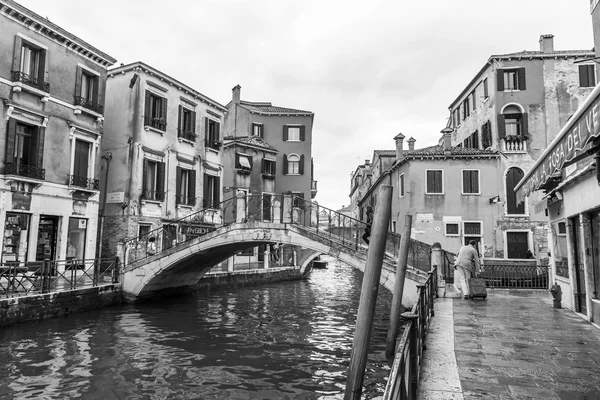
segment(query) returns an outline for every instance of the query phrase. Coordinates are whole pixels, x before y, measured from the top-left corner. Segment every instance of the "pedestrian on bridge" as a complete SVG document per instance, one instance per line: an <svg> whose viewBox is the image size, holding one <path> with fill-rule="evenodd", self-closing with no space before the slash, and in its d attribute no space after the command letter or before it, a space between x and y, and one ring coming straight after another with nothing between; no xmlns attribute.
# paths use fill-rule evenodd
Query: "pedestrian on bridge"
<svg viewBox="0 0 600 400"><path fill-rule="evenodd" d="M465 299L470 297L469 279L475 276L475 272L479 270L480 268L479 254L476 248L477 244L476 240L471 240L468 245L464 245L460 249L456 260L455 265L459 274L459 282Z"/></svg>
<svg viewBox="0 0 600 400"><path fill-rule="evenodd" d="M367 219L365 228L364 233L361 238L368 244L370 243L369 238L371 233L371 229L373 221L374 215L372 206L368 205L366 209L366 217Z"/></svg>

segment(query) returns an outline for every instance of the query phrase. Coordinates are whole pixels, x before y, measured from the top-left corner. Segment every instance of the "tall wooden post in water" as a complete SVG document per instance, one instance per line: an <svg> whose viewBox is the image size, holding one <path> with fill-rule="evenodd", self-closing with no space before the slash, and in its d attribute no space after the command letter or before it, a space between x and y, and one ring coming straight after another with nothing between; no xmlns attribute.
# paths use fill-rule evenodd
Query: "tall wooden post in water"
<svg viewBox="0 0 600 400"><path fill-rule="evenodd" d="M402 299L407 267L407 262L410 240L410 236L412 224L412 216L408 213L405 217L405 224L401 235L400 248L395 277L395 281L390 316L390 325L387 336L386 352L386 356L390 357L394 354L400 319L402 311Z"/></svg>
<svg viewBox="0 0 600 400"><path fill-rule="evenodd" d="M391 214L392 186L384 185L379 189L378 204L375 211L363 280L352 351L344 399L347 400L360 399L368 353L368 349L380 279L383 260L385 251L388 227Z"/></svg>

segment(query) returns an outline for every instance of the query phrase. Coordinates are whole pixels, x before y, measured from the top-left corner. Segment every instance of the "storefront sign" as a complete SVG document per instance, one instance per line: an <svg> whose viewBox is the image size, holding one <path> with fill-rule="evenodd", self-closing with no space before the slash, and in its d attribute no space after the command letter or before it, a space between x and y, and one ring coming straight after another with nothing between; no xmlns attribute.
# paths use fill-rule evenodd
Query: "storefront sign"
<svg viewBox="0 0 600 400"><path fill-rule="evenodd" d="M212 225L205 225L191 224L189 225L180 225L180 234L194 237L201 236L216 230L216 227Z"/></svg>
<svg viewBox="0 0 600 400"><path fill-rule="evenodd" d="M516 186L517 192L517 198L519 202L523 201L524 197L537 190L549 180L554 173L561 172L564 164L583 154L589 150L594 139L600 136L600 86L597 86L587 99L584 105L563 128L549 147L538 160L535 165Z"/></svg>
<svg viewBox="0 0 600 400"><path fill-rule="evenodd" d="M124 201L124 192L112 192L107 194L107 198L106 202L109 203L123 203Z"/></svg>

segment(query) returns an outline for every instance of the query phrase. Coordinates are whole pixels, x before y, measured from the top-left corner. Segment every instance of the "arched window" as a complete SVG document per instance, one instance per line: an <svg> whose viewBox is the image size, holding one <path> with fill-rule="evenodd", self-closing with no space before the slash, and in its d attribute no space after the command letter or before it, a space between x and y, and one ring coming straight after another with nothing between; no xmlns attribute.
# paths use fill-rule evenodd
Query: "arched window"
<svg viewBox="0 0 600 400"><path fill-rule="evenodd" d="M524 202L517 204L517 198L515 188L516 184L523 178L524 174L522 170L513 166L512 168L509 168L506 174L506 194L507 214L525 214L525 207Z"/></svg>
<svg viewBox="0 0 600 400"><path fill-rule="evenodd" d="M289 175L303 175L304 170L303 166L304 162L304 156L302 155L292 154L288 155L284 154L284 174Z"/></svg>

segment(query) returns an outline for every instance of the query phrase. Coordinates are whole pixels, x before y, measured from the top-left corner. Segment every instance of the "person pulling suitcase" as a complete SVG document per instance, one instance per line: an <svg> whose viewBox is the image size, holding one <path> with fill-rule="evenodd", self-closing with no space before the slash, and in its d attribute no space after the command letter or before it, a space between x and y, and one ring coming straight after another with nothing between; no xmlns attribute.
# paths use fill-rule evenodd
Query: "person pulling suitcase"
<svg viewBox="0 0 600 400"><path fill-rule="evenodd" d="M476 248L477 244L476 240L471 240L468 245L465 245L460 248L455 265L456 265L459 276L460 285L465 299L471 298L471 291L469 285L469 280L474 277L476 271L480 270L479 254Z"/></svg>

